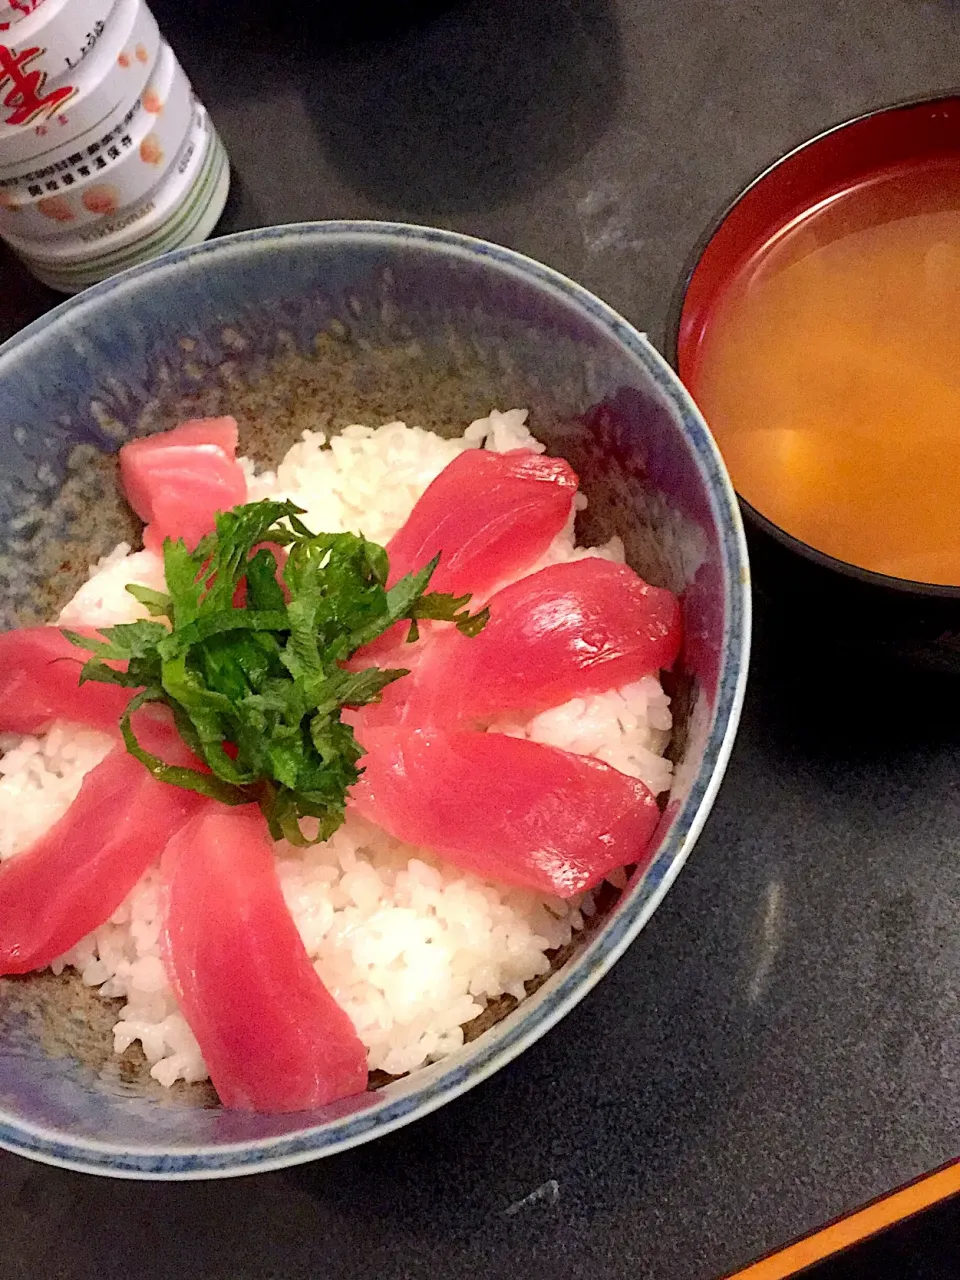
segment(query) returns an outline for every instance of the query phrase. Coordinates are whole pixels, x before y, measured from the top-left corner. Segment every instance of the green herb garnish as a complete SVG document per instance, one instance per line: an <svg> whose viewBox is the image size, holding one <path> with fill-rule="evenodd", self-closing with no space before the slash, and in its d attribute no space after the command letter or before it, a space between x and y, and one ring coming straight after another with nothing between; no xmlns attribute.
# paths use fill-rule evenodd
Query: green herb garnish
<svg viewBox="0 0 960 1280"><path fill-rule="evenodd" d="M182 540L164 542L167 594L130 584L127 589L155 619L105 628L99 641L64 632L72 642L92 654L79 677L139 689L119 722L127 749L159 779L232 804L259 802L274 838L304 845L328 838L343 822L347 789L359 779L362 750L340 710L379 701L384 687L408 673L407 669L343 669L355 652L401 620L410 623L407 640L416 640L418 620L450 620L466 635L476 635L485 624L488 610L468 614L469 597L426 591L440 556L387 589L388 559L383 547L352 534L313 534L299 519L302 509L289 502L259 501L216 516L216 530L190 552ZM211 773L169 765L139 745L131 721L132 712L150 701L169 705L183 739ZM286 594L277 579L277 560L264 542L289 548L282 574ZM318 819L317 835L307 836L300 825L303 818ZM244 604L234 603L242 580L247 581ZM113 660L127 663L121 672L108 665Z"/></svg>

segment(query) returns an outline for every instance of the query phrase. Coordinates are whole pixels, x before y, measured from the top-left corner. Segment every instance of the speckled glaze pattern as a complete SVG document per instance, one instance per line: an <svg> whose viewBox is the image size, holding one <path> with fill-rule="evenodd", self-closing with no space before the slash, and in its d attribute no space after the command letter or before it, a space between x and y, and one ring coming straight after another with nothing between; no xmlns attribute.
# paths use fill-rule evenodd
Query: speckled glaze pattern
<svg viewBox="0 0 960 1280"><path fill-rule="evenodd" d="M486 1078L549 1029L601 978L648 920L689 854L716 794L735 733L747 673L751 599L746 551L735 499L711 438L696 408L664 361L633 328L596 298L562 276L511 251L447 232L397 224L331 222L256 230L174 254L102 284L36 322L0 349L0 596L4 625L14 625L49 606L51 565L68 579L121 536L123 516L111 502L110 454L131 434L168 425L177 411L240 408L246 446L259 453L257 424L242 418L272 405L291 431L302 426L291 388L313 361L333 360L362 407L375 417L380 393L425 425L461 412L455 431L492 405L529 404L536 433L580 470L591 503L586 533L621 532L635 568L683 593L687 642L675 688L679 712L677 777L651 854L591 941L515 1011L456 1054L406 1079L317 1113L275 1117L232 1112L94 1068L61 1046L28 983L0 983L0 1145L26 1156L76 1169L139 1178L222 1177L282 1167L355 1145L422 1116Z"/></svg>

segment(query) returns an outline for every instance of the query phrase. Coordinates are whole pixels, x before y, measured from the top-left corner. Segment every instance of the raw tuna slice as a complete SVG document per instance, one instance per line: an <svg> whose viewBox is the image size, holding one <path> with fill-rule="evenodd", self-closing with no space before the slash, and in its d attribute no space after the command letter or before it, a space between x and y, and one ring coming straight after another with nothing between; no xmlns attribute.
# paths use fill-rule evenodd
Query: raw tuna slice
<svg viewBox="0 0 960 1280"><path fill-rule="evenodd" d="M418 724L453 724L490 718L508 711L538 712L573 698L602 692L669 668L679 653L681 625L678 601L669 591L648 585L628 566L592 557L547 567L497 592L489 601L490 619L477 637L469 638L450 628L434 640L419 666L417 681L399 681L398 689L406 695L405 721Z"/></svg>
<svg viewBox="0 0 960 1280"><path fill-rule="evenodd" d="M247 491L245 475L236 460L237 424L231 417L188 421L170 431L139 439L123 446L120 451L121 478L128 501L147 526L144 532L144 546L159 551L165 538L182 538L192 550L204 535L213 530L215 514L245 502Z"/></svg>
<svg viewBox="0 0 960 1280"><path fill-rule="evenodd" d="M255 805L226 810L223 806L202 813L172 839L160 863L168 894L168 913L162 946L169 975L183 1011L198 1042L221 1101L228 1107L264 1112L308 1110L366 1090L367 1056L348 1016L325 989L311 963L282 896L272 846L263 816Z"/></svg>
<svg viewBox="0 0 960 1280"><path fill-rule="evenodd" d="M521 449L500 454L482 450L468 450L454 459L427 488L404 525L388 543L391 585L410 571L422 568L439 552L442 556L429 589L458 594L470 592L480 600L500 582L515 576L534 564L567 522L578 484L576 475L565 461Z"/></svg>
<svg viewBox="0 0 960 1280"><path fill-rule="evenodd" d="M171 836L202 808L213 803L193 793L158 781L120 744L85 777L78 796L65 815L31 847L0 864L0 975L20 974L49 964L110 918L152 862L157 859ZM142 744L172 764L191 765L196 763L169 721L155 720L150 712L139 712L135 726Z"/></svg>
<svg viewBox="0 0 960 1280"><path fill-rule="evenodd" d="M364 730L363 774L349 797L353 808L400 840L435 850L450 861L481 876L564 898L591 887L616 867L640 861L660 816L655 800L645 785L594 759L500 734L395 728Z"/></svg>
<svg viewBox="0 0 960 1280"><path fill-rule="evenodd" d="M382 669L403 670L409 673L383 688L379 702L371 703L357 709L345 708L342 713L343 720L359 731L362 726L370 727L397 724L408 720L407 711L411 702L420 702L414 690L420 678L420 667L429 656L433 645L432 624L420 624L420 638L411 644L405 640L409 630L409 623L404 622L393 627L376 642L360 649L346 665L348 669L359 670L373 665Z"/></svg>
<svg viewBox="0 0 960 1280"><path fill-rule="evenodd" d="M0 634L0 731L33 734L41 732L55 719L70 720L102 731L117 731L119 718L134 691L96 682L78 683L80 672L89 655L71 643L56 626L41 626L14 630ZM97 635L91 628L76 628L83 635Z"/></svg>
<svg viewBox="0 0 960 1280"><path fill-rule="evenodd" d="M205 418L186 421L169 431L133 442L128 447L136 448L149 440L163 439L169 442L184 445L216 445L230 458L235 458L238 445L238 427L235 419L231 415L217 418Z"/></svg>

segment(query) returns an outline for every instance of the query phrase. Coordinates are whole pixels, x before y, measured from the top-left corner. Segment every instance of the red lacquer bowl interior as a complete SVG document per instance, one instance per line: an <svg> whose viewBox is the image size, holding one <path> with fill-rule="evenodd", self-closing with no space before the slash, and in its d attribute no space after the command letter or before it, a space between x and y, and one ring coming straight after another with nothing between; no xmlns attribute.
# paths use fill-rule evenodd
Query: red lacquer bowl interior
<svg viewBox="0 0 960 1280"><path fill-rule="evenodd" d="M687 281L674 334L676 367L685 384L696 394L698 357L707 331L726 286L785 226L829 197L853 189L885 172L927 166L931 161L960 152L960 95L885 108L834 128L795 149L758 177L731 206L707 241Z"/></svg>

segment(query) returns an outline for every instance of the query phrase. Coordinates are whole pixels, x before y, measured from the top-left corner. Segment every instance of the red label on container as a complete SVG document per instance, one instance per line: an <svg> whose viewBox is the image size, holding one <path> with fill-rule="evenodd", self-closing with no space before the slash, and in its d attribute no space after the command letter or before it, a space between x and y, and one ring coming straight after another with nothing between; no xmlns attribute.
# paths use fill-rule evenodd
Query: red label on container
<svg viewBox="0 0 960 1280"><path fill-rule="evenodd" d="M69 85L62 86L45 95L40 95L46 80L46 74L39 70L27 71L28 64L44 53L39 46L26 49L18 53L4 45L0 45L0 90L11 85L2 101L3 107L11 110L11 114L4 117L4 123L16 126L28 123L42 115L50 116L75 95L76 89Z"/></svg>
<svg viewBox="0 0 960 1280"><path fill-rule="evenodd" d="M9 7L11 9L22 17L31 15L43 2L43 0L10 0ZM0 30L6 30L15 25L19 18L12 21L7 21L0 23Z"/></svg>

